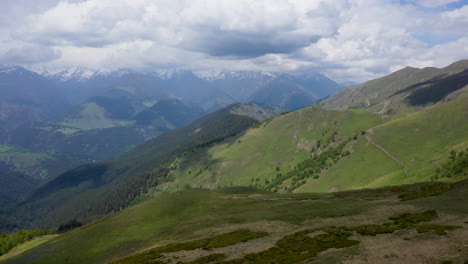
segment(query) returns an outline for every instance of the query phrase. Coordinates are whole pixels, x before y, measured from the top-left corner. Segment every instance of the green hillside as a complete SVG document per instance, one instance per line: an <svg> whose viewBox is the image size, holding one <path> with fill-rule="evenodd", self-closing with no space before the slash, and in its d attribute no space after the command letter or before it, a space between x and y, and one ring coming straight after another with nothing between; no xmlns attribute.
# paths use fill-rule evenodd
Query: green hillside
<svg viewBox="0 0 468 264"><path fill-rule="evenodd" d="M75 218L87 222L102 216L120 211L135 202L141 196L146 194L149 189L170 180L169 171L176 169L169 166L175 156L194 152L198 149L214 145L229 139L263 120L276 114L279 108L263 107L253 104L244 105L240 104L235 104L199 119L187 126L170 131L137 147L126 153L109 160L83 165L59 175L41 186L21 204L9 213L12 222L24 227L39 226L54 227Z"/></svg>
<svg viewBox="0 0 468 264"><path fill-rule="evenodd" d="M230 188L214 191L192 190L159 196L125 210L113 216L58 236L18 256L7 259L4 263L111 263L213 263L301 263L310 263L339 263L351 259L355 261L381 263L391 260L415 263L423 259L431 263L446 261L461 263L468 259L467 252L463 249L468 237L468 212L466 206L468 182L464 181L453 185L436 183L414 185L332 194L273 194L247 188Z"/></svg>
<svg viewBox="0 0 468 264"><path fill-rule="evenodd" d="M350 156L339 161L322 174L320 178L309 182L297 190L302 192L315 191L327 191L331 188L337 189L352 189L411 183L430 180L435 170L442 162L448 158L451 149L462 150L468 146L468 124L467 120L468 114L468 100L465 99L448 103L442 103L428 108L423 111L411 114L405 117L379 125L370 129L353 144L349 146L353 150Z"/></svg>
<svg viewBox="0 0 468 264"><path fill-rule="evenodd" d="M244 185L249 186L253 184L257 187L265 186L265 180L271 181L278 174L287 172L301 161L310 157L312 151L320 151L317 146L318 145L337 144L330 141L331 137L335 137L337 142L359 133L363 130L384 122L380 116L358 110L346 111L330 111L315 106L276 117L254 128L250 129L243 135L221 144L216 145L208 149L204 149L195 154L182 157L176 161L178 169L173 173L175 181L166 184L160 188L168 190L188 184L195 187L200 186L214 188L218 186Z"/></svg>
<svg viewBox="0 0 468 264"><path fill-rule="evenodd" d="M251 186L276 191L312 192L322 192L412 183L430 180L436 168L448 158L451 149L462 150L468 146L468 99L462 99L456 101L441 103L421 111L393 120L361 110L331 111L314 106L299 111L276 117L255 128L249 129L245 134L209 148L200 150L194 154L180 157L175 161L177 168L172 174L175 181L165 183L157 188L168 191L182 188L186 186L212 188L235 185ZM318 162L328 156L323 165ZM304 172L313 167L316 171Z"/></svg>

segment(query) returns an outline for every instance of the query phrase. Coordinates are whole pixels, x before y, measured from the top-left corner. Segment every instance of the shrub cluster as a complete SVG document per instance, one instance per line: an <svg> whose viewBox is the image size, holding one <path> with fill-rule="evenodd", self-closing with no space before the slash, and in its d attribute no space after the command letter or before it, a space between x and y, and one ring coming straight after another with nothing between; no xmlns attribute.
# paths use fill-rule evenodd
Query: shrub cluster
<svg viewBox="0 0 468 264"><path fill-rule="evenodd" d="M41 229L35 229L33 230L21 230L7 235L5 234L0 234L0 255L6 254L10 250L18 245L30 240L36 237L53 234L57 231L54 229L47 230Z"/></svg>
<svg viewBox="0 0 468 264"><path fill-rule="evenodd" d="M449 178L463 173L468 174L467 167L468 169L468 147L466 150L462 150L458 153L454 150L451 151L448 161L439 168L437 168L433 176L432 175L432 180L436 180L442 178Z"/></svg>

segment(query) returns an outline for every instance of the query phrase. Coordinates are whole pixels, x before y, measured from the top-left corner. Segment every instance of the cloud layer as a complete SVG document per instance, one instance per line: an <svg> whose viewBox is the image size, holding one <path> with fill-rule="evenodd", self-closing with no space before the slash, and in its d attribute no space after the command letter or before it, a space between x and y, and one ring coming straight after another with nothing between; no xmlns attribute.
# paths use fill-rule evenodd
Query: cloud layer
<svg viewBox="0 0 468 264"><path fill-rule="evenodd" d="M311 71L322 72L339 81L362 81L380 76L408 65L419 67L430 66L444 66L448 63L468 57L468 4L455 0L415 0L407 1L385 0L262 0L258 1L246 0L81 0L69 1L47 0L43 1L19 0L5 4L6 15L0 18L0 63L19 64L32 67L40 65L57 65L114 68L123 67L147 69L182 68L197 70L220 70Z"/></svg>

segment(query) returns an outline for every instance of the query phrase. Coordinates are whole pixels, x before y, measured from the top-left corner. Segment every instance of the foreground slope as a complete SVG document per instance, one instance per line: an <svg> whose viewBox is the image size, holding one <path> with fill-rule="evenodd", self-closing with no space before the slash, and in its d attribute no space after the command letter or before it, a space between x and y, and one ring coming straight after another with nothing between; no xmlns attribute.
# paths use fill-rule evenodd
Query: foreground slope
<svg viewBox="0 0 468 264"><path fill-rule="evenodd" d="M8 259L5 263L107 263L115 261L119 263L272 263L339 263L343 262L364 263L440 263L445 260L460 263L468 259L465 245L468 241L468 213L465 203L468 191L468 182L464 181L453 185L438 183L422 184L324 195L304 194L273 194L247 188L229 188L217 191L193 190L159 196L127 209L114 216L61 235L15 258Z"/></svg>

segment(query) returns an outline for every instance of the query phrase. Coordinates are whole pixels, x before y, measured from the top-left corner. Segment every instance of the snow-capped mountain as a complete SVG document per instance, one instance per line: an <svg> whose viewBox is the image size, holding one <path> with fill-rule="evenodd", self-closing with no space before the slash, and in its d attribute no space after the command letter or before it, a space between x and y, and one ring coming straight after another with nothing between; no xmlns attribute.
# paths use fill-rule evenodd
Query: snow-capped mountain
<svg viewBox="0 0 468 264"><path fill-rule="evenodd" d="M72 81L83 81L88 80L93 78L114 77L121 77L134 71L127 69L123 69L111 70L103 68L97 69L90 68L84 67L42 67L40 68L34 68L30 70L33 71L47 78L63 82Z"/></svg>
<svg viewBox="0 0 468 264"><path fill-rule="evenodd" d="M255 71L221 71L213 70L211 71L197 71L193 73L199 77L199 78L204 79L209 81L213 81L227 79L235 79L239 80L252 79L270 79L278 77L278 73L269 72Z"/></svg>
<svg viewBox="0 0 468 264"><path fill-rule="evenodd" d="M43 67L34 69L34 72L63 89L73 104L79 104L94 96L111 94L137 98L141 101L146 97L149 101L154 102L169 98L178 98L186 102L201 105L207 111L213 111L219 108L235 102L255 102L263 104L274 104L293 110L309 105L320 99L335 93L343 87L320 73L291 74L276 72L252 71L226 71L220 70L198 71L192 71L185 69L160 69L149 71L138 71L130 69L95 69L83 67ZM0 73L11 71L23 72L30 71L20 67L0 67Z"/></svg>

